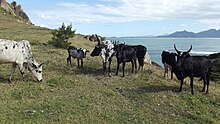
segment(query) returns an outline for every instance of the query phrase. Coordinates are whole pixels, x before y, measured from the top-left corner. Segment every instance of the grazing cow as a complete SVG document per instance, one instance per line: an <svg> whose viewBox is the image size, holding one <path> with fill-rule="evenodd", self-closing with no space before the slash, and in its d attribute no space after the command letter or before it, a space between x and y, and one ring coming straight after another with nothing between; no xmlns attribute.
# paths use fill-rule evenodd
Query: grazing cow
<svg viewBox="0 0 220 124"><path fill-rule="evenodd" d="M184 52L179 51L174 44L174 47L177 53L178 53L177 58L176 68L174 70L174 74L175 72L177 79L182 81L181 82L179 90L180 92L182 91L182 87L184 79L184 78L189 77L190 77L191 94L193 95L194 94L193 89L193 78L195 77L199 77L203 79L203 87L202 92L203 92L208 93L208 89L209 85L211 71L212 67L212 63L208 57L206 56L190 56L189 53L192 49L192 45L191 47L188 51ZM205 92L205 88L206 84L207 86L206 92Z"/></svg>
<svg viewBox="0 0 220 124"><path fill-rule="evenodd" d="M112 42L108 40L102 41L99 40L91 54L90 54L92 57L97 56L101 56L101 57L103 60L103 70L106 71L107 67L107 63L108 65L108 74L110 77L111 65L112 57L113 57L115 52L113 48L114 48L114 46Z"/></svg>
<svg viewBox="0 0 220 124"><path fill-rule="evenodd" d="M134 72L134 67L135 65L135 70L137 70L136 61L136 54L137 56L135 48L131 46L123 44L122 44L115 45L115 49L114 47L116 54L117 62L117 66L116 75L118 75L119 66L122 62L123 64L122 68L123 72L123 78L125 75L124 73L125 69L125 62L131 62L132 64L132 72Z"/></svg>
<svg viewBox="0 0 220 124"><path fill-rule="evenodd" d="M139 66L138 70L140 70L141 67L143 71L144 64L145 56L147 52L147 48L145 46L139 45L133 45L135 46L131 46L136 50L136 56L138 60Z"/></svg>
<svg viewBox="0 0 220 124"><path fill-rule="evenodd" d="M81 67L83 67L83 60L86 56L86 53L89 52L89 51L83 48L77 49L77 48L73 46L69 46L67 50L68 51L68 55L69 55L67 59L67 64L68 62L71 66L71 57L76 58L77 59L78 67L80 66L79 64L80 62L78 61L82 61L81 62Z"/></svg>
<svg viewBox="0 0 220 124"><path fill-rule="evenodd" d="M31 51L31 47L28 40L23 40L20 42L12 41L10 40L0 39L0 64L3 64L12 63L11 73L9 79L8 79L10 83L12 80L12 76L15 71L17 65L18 65L20 72L23 78L24 81L24 70L27 69L32 73L39 82L42 81L42 64L38 64L34 58Z"/></svg>
<svg viewBox="0 0 220 124"><path fill-rule="evenodd" d="M172 67L174 67L176 63L176 55L178 54L170 52L166 50L167 51L163 51L161 55L162 59L162 63L164 64L164 79L167 74L168 77L168 72L170 69L171 73L171 79L173 79L173 71Z"/></svg>

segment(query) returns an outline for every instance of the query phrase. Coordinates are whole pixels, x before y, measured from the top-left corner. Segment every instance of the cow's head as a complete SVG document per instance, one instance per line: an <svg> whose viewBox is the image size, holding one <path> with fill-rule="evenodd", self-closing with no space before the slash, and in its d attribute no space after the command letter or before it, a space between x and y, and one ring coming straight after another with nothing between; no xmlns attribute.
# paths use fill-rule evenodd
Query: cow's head
<svg viewBox="0 0 220 124"><path fill-rule="evenodd" d="M42 67L43 63L39 64L36 63L36 62L32 62L28 64L29 69L31 72L40 83L42 80Z"/></svg>
<svg viewBox="0 0 220 124"><path fill-rule="evenodd" d="M84 48L81 48L76 51L82 51L83 55L83 59L84 58L86 57L86 53L89 52L90 52L90 51Z"/></svg>
<svg viewBox="0 0 220 124"><path fill-rule="evenodd" d="M99 56L102 50L103 46L103 45L100 39L99 39L97 35L95 35L97 39L97 43L98 42L90 55L93 57L95 56Z"/></svg>
<svg viewBox="0 0 220 124"><path fill-rule="evenodd" d="M98 42L90 55L93 57L95 56L99 56L101 52L102 48L102 46L100 42Z"/></svg>
<svg viewBox="0 0 220 124"><path fill-rule="evenodd" d="M192 44L188 51L183 52L185 51L181 51L177 49L175 44L174 43L174 48L176 51L178 55L179 56L180 56L184 58L191 56L189 54L192 49Z"/></svg>

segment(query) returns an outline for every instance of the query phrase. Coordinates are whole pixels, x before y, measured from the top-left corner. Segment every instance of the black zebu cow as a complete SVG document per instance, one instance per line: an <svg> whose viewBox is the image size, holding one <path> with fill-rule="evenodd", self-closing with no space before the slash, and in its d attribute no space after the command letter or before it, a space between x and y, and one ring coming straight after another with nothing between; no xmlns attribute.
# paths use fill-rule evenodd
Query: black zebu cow
<svg viewBox="0 0 220 124"><path fill-rule="evenodd" d="M182 87L184 79L184 78L189 77L190 77L191 94L193 95L194 94L193 89L193 78L195 77L199 77L203 79L203 87L202 92L203 92L208 93L208 89L209 85L211 71L212 67L212 63L208 57L206 56L190 56L189 53L192 49L192 45L191 47L188 51L184 52L183 53L176 48L175 44L174 43L174 47L177 53L178 53L177 58L177 62L175 67L174 65L174 72L177 78L181 81L179 90L180 92L182 91ZM205 88L206 84L207 86L206 92L205 92Z"/></svg>
<svg viewBox="0 0 220 124"><path fill-rule="evenodd" d="M134 45L131 47L135 48L136 52L136 56L138 60L139 66L138 70L140 70L141 67L143 71L144 63L145 55L147 51L147 48L145 46L139 45Z"/></svg>
<svg viewBox="0 0 220 124"><path fill-rule="evenodd" d="M176 62L176 55L178 54L171 52L167 51L163 51L161 55L162 59L162 63L164 64L164 79L167 74L168 77L168 70L172 71L171 72L171 79L173 79L173 72L174 72L172 68L173 67L175 66Z"/></svg>
<svg viewBox="0 0 220 124"><path fill-rule="evenodd" d="M73 46L69 46L67 50L68 51L68 55L69 55L67 59L67 64L68 62L71 66L71 57L78 59L77 60L78 68L80 65L79 64L80 62L78 61L81 61L81 67L83 67L83 60L86 56L86 53L89 52L89 51L83 48L81 48L77 49L77 48Z"/></svg>
<svg viewBox="0 0 220 124"><path fill-rule="evenodd" d="M131 62L132 64L132 72L134 72L134 66L136 71L137 70L136 61L136 50L132 47L128 45L122 44L117 44L119 45L115 45L114 49L116 53L117 63L116 77L118 74L119 66L122 62L123 64L122 68L123 72L123 78L125 75L124 73L125 69L125 62Z"/></svg>

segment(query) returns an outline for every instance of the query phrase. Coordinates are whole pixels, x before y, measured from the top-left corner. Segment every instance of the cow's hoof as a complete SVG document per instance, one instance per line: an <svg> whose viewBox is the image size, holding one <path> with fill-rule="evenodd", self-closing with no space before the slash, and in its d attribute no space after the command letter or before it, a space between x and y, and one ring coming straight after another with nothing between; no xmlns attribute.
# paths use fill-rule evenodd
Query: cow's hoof
<svg viewBox="0 0 220 124"><path fill-rule="evenodd" d="M12 81L9 77L8 82L11 83L12 83Z"/></svg>
<svg viewBox="0 0 220 124"><path fill-rule="evenodd" d="M201 90L200 92L205 92L205 90Z"/></svg>
<svg viewBox="0 0 220 124"><path fill-rule="evenodd" d="M178 92L182 92L182 90L178 90Z"/></svg>
<svg viewBox="0 0 220 124"><path fill-rule="evenodd" d="M208 92L205 92L202 94L207 95L208 95Z"/></svg>

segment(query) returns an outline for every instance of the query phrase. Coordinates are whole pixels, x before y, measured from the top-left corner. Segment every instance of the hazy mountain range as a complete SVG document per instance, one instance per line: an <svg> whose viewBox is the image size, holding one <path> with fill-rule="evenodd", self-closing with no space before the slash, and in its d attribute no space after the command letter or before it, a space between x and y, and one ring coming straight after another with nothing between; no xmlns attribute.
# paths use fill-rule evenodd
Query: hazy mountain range
<svg viewBox="0 0 220 124"><path fill-rule="evenodd" d="M155 36L129 36L119 37L122 38L156 38L154 37L159 38L157 37L162 38L220 38L220 28L219 30L213 29L209 29L211 30L202 31L197 33L186 31L187 30L181 31L177 31L173 33L165 35ZM115 37L110 37L113 38Z"/></svg>
<svg viewBox="0 0 220 124"><path fill-rule="evenodd" d="M164 37L179 38L220 38L220 30L213 29L209 29L211 30L208 30L196 33L192 32L184 31L186 30L182 31L178 31L171 34L162 36L157 36L160 37Z"/></svg>

